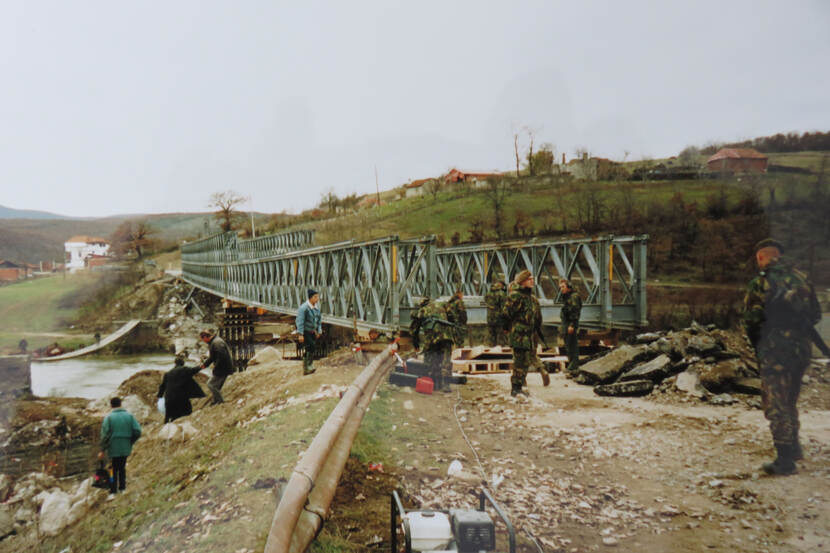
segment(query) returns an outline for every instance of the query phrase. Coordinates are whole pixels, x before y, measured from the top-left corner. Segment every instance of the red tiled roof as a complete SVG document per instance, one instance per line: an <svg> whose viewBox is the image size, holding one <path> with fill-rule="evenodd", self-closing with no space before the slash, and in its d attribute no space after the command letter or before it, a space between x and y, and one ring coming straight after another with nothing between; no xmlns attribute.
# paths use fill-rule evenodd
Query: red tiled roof
<svg viewBox="0 0 830 553"><path fill-rule="evenodd" d="M65 242L80 243L85 243L89 244L96 243L100 243L109 244L109 241L103 238L84 235L74 235Z"/></svg>
<svg viewBox="0 0 830 553"><path fill-rule="evenodd" d="M753 149L743 148L723 148L709 158L706 163L723 159L768 159L767 156Z"/></svg>
<svg viewBox="0 0 830 553"><path fill-rule="evenodd" d="M418 179L404 185L404 188L417 188L424 185L424 184L430 180L433 180L430 178L427 178L423 179Z"/></svg>

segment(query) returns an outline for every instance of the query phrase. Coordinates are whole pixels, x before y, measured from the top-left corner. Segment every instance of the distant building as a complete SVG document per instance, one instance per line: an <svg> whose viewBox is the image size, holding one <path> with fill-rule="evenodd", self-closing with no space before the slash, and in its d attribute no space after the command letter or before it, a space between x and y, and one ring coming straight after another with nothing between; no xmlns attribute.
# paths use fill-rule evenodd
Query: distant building
<svg viewBox="0 0 830 553"><path fill-rule="evenodd" d="M768 158L767 156L753 149L743 148L723 148L707 159L707 166L710 171L721 173L767 173Z"/></svg>
<svg viewBox="0 0 830 553"><path fill-rule="evenodd" d="M488 181L493 178L499 178L503 175L497 171L462 170L453 167L444 177L445 183L456 183L461 182L472 183L474 187L479 188L487 185Z"/></svg>
<svg viewBox="0 0 830 553"><path fill-rule="evenodd" d="M108 257L110 254L110 244L106 239L82 235L77 235L72 237L65 242L66 262L66 269L73 271L85 268L89 266L89 260L93 258Z"/></svg>
<svg viewBox="0 0 830 553"><path fill-rule="evenodd" d="M30 273L28 265L24 263L18 263L7 260L0 260L0 282L14 282L18 280L25 279Z"/></svg>
<svg viewBox="0 0 830 553"><path fill-rule="evenodd" d="M426 178L424 179L419 179L408 183L404 185L405 197L411 197L423 195L425 191L425 184L433 179L430 178Z"/></svg>

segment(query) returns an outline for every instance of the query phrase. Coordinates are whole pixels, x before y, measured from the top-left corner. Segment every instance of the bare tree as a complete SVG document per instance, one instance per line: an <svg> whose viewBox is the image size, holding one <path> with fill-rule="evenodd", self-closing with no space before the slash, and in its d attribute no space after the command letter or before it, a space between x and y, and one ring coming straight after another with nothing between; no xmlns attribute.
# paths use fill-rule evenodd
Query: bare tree
<svg viewBox="0 0 830 553"><path fill-rule="evenodd" d="M335 213L338 205L340 201L333 187L331 187L321 195L320 207L327 209L331 213Z"/></svg>
<svg viewBox="0 0 830 553"><path fill-rule="evenodd" d="M156 230L145 220L140 220L136 221L126 221L119 225L110 237L110 241L116 254L123 255L133 252L137 259L141 259L145 252L146 248L152 244L152 240L149 235L155 234Z"/></svg>
<svg viewBox="0 0 830 553"><path fill-rule="evenodd" d="M221 192L217 192L211 195L208 205L208 207L216 209L215 216L220 222L220 226L225 233L232 230L235 222L241 215L237 209L238 205L246 201L245 197L240 195L234 191L228 190Z"/></svg>
<svg viewBox="0 0 830 553"><path fill-rule="evenodd" d="M441 184L441 180L437 178L433 178L428 180L423 186L427 189L425 190L430 193L434 201L437 200L438 193L439 193L442 187Z"/></svg>
<svg viewBox="0 0 830 553"><path fill-rule="evenodd" d="M504 236L505 208L507 198L509 191L509 184L505 178L489 178L485 190L485 195L491 206L493 215L493 228L496 235L497 239L501 240Z"/></svg>
<svg viewBox="0 0 830 553"><path fill-rule="evenodd" d="M519 132L517 131L513 133L514 143L514 152L516 163L516 177L518 178L520 175L520 158L518 142L519 138Z"/></svg>

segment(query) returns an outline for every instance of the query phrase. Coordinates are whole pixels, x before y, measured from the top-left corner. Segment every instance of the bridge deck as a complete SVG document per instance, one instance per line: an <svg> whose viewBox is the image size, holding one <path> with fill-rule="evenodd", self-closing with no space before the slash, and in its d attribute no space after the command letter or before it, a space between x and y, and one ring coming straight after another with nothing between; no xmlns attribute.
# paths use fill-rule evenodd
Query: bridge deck
<svg viewBox="0 0 830 553"><path fill-rule="evenodd" d="M51 362L75 358L90 354L100 350L122 338L128 334L141 323L141 319L136 319L129 321L111 334L103 338L97 343L84 348L63 354L58 356L37 358L33 358L32 361L37 362Z"/></svg>

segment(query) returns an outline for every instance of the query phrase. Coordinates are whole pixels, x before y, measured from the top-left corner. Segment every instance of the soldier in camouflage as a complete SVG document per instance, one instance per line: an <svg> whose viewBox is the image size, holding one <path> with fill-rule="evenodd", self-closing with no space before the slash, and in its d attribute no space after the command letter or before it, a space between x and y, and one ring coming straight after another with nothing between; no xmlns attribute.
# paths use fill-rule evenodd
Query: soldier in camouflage
<svg viewBox="0 0 830 553"><path fill-rule="evenodd" d="M453 341L456 347L462 347L467 338L467 312L463 302L463 290L457 290L447 303L446 308L448 320L455 325L453 336Z"/></svg>
<svg viewBox="0 0 830 553"><path fill-rule="evenodd" d="M797 469L794 462L804 457L798 440L799 425L797 403L803 375L809 363L811 347L805 328L812 328L816 309L820 313L814 291L806 276L781 257L782 246L775 240L765 239L756 246L756 260L761 272L749 283L744 301L743 323L748 337L755 349L759 364L762 383L762 403L765 416L769 421L777 458L772 462L763 464L762 469L769 474L792 474Z"/></svg>
<svg viewBox="0 0 830 553"><path fill-rule="evenodd" d="M559 286L563 305L561 309L561 316L560 333L566 349L568 358L567 375L572 376L577 372L579 365L579 348L578 335L580 314L582 306L582 302L581 298L574 290L569 280L565 279L560 279Z"/></svg>
<svg viewBox="0 0 830 553"><path fill-rule="evenodd" d="M496 281L491 286L484 298L487 308L488 346L505 345L505 337L503 315L504 304L506 299L505 284L503 281Z"/></svg>
<svg viewBox="0 0 830 553"><path fill-rule="evenodd" d="M529 270L522 270L513 281L517 285L506 300L504 310L504 319L509 326L509 344L513 350L514 366L511 378L511 397L518 394L529 395L528 391L522 388L526 385L526 377L529 367L537 367L542 375L544 386L549 385L549 375L536 354L537 340L537 334L541 334L541 327L542 319L540 306L538 300L533 293L534 279Z"/></svg>
<svg viewBox="0 0 830 553"><path fill-rule="evenodd" d="M419 308L411 318L410 331L416 349L420 348L420 335L423 330L424 337L424 361L431 368L430 372L437 390L449 392L452 372L451 365L451 354L454 335L454 325L448 321L447 311L445 305L425 299L419 304Z"/></svg>

